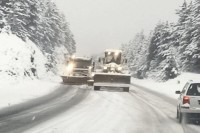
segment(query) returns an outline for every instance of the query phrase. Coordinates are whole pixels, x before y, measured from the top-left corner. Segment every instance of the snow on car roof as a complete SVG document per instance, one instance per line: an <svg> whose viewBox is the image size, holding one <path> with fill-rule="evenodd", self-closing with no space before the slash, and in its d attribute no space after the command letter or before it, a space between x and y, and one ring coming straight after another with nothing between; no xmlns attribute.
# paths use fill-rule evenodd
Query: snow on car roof
<svg viewBox="0 0 200 133"><path fill-rule="evenodd" d="M190 83L200 83L200 80L198 79L193 79L188 81Z"/></svg>
<svg viewBox="0 0 200 133"><path fill-rule="evenodd" d="M105 52L120 52L121 54L122 50L116 49L115 49L106 49Z"/></svg>

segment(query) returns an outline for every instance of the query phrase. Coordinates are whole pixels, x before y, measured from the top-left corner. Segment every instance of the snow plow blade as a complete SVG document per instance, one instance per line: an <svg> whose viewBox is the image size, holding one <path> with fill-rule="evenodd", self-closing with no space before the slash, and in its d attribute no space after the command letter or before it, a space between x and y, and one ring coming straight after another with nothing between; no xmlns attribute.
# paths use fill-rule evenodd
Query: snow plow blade
<svg viewBox="0 0 200 133"><path fill-rule="evenodd" d="M71 85L78 85L87 84L88 78L89 77L83 76L62 76L63 83Z"/></svg>
<svg viewBox="0 0 200 133"><path fill-rule="evenodd" d="M118 74L112 73L114 74L104 73L98 73L94 75L94 90L98 90L101 89L99 88L103 86L106 87L119 87L124 89L124 91L129 91L130 84L131 80L131 76L128 74Z"/></svg>

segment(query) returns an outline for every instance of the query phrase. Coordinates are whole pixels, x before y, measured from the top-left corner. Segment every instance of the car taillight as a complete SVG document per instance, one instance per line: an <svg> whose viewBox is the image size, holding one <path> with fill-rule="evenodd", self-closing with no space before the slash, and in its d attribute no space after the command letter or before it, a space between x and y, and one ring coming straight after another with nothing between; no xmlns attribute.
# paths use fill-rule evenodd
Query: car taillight
<svg viewBox="0 0 200 133"><path fill-rule="evenodd" d="M187 104L186 103L190 104L190 97L188 96L184 96L183 99L183 104Z"/></svg>

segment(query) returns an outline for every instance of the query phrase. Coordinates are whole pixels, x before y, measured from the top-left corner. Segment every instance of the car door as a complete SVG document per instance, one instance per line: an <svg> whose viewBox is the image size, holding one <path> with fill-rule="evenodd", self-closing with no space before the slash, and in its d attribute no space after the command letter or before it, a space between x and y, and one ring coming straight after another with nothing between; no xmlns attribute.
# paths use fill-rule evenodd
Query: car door
<svg viewBox="0 0 200 133"><path fill-rule="evenodd" d="M182 106L183 96L184 96L189 85L188 81L184 86L178 98L178 104L177 104L180 110L180 108L181 104Z"/></svg>

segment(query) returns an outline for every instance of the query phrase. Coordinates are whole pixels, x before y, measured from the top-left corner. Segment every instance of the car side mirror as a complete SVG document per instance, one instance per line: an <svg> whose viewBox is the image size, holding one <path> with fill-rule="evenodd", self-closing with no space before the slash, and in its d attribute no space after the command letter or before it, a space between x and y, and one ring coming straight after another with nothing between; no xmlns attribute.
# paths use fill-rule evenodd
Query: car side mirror
<svg viewBox="0 0 200 133"><path fill-rule="evenodd" d="M181 94L181 91L175 91L175 94Z"/></svg>

